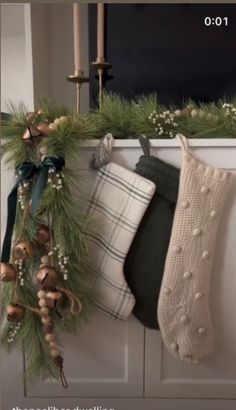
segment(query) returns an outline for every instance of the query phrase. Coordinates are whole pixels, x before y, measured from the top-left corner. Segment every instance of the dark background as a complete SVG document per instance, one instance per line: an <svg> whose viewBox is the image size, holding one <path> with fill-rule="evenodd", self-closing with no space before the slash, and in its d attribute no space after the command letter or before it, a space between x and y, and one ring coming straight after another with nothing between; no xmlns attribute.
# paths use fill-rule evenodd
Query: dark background
<svg viewBox="0 0 236 410"><path fill-rule="evenodd" d="M112 69L108 71L114 78L106 83L106 89L119 93L126 98L130 98L142 94L157 92L159 99L162 103L181 103L184 99L191 98L196 101L209 102L225 96L231 97L236 94L236 4L106 4L106 26L105 30L106 44L106 60L112 64ZM90 61L94 61L96 57L96 4L89 5L89 27ZM228 27L205 27L204 20L205 16L216 17L228 17ZM95 104L97 97L97 81L95 77L95 71L91 69L90 98L91 106Z"/></svg>

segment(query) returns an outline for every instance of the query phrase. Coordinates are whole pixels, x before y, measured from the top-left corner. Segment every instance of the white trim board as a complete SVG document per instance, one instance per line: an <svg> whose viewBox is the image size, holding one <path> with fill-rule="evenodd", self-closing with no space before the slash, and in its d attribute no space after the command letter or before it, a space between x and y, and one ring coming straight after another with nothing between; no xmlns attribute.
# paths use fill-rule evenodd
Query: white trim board
<svg viewBox="0 0 236 410"><path fill-rule="evenodd" d="M191 147L236 147L236 138L206 138L202 139L188 139L189 145ZM167 148L180 147L179 141L175 139L150 139L150 143L151 147L163 147ZM140 148L140 144L138 139L115 139L114 148ZM99 141L98 139L94 139L87 141L83 144L83 148L89 148L98 146Z"/></svg>

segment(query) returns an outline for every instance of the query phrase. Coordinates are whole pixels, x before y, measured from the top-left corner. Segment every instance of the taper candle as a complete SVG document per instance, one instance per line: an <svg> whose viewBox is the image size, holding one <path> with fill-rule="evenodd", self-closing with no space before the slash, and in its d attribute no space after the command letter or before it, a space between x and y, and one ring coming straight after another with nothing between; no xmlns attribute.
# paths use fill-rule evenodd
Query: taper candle
<svg viewBox="0 0 236 410"><path fill-rule="evenodd" d="M104 4L102 3L98 3L97 6L97 62L102 62L106 61L104 59Z"/></svg>
<svg viewBox="0 0 236 410"><path fill-rule="evenodd" d="M73 6L73 20L74 40L74 59L75 69L75 73L78 73L81 69L81 53L80 34L80 6L78 3L74 3Z"/></svg>

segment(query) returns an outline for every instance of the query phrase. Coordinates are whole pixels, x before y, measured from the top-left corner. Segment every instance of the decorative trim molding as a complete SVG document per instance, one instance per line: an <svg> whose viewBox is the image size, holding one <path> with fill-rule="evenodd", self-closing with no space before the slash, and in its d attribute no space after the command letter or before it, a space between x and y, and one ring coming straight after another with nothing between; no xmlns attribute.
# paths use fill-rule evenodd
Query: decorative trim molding
<svg viewBox="0 0 236 410"><path fill-rule="evenodd" d="M236 138L216 138L212 139L206 138L208 139L189 139L189 146L192 147L236 147ZM176 147L180 148L179 142L175 139L151 139L150 141L151 147L175 148ZM138 139L115 139L114 149L119 148L141 148ZM99 140L97 139L92 139L94 140L87 141L83 144L83 148L89 148L98 146Z"/></svg>

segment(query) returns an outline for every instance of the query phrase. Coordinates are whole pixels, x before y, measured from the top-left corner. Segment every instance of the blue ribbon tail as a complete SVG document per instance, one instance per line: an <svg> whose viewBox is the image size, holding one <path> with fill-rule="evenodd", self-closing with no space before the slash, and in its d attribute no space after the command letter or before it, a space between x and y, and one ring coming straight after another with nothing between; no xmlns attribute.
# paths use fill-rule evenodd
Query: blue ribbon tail
<svg viewBox="0 0 236 410"><path fill-rule="evenodd" d="M7 204L7 212L8 214L7 223L3 244L2 249L1 262L8 262L10 257L11 249L11 245L13 229L14 228L16 212L17 204L17 186L14 186L14 187L8 197Z"/></svg>
<svg viewBox="0 0 236 410"><path fill-rule="evenodd" d="M49 167L43 166L41 169L39 176L38 176L32 196L32 200L31 213L32 215L36 214L37 208L38 208L38 204L41 198L43 192L47 184L48 174Z"/></svg>

